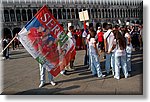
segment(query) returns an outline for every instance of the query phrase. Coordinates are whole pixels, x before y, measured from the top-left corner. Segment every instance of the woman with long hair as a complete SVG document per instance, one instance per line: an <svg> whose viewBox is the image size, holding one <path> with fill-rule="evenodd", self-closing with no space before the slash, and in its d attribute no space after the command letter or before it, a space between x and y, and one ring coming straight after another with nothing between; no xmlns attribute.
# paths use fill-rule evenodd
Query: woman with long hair
<svg viewBox="0 0 150 102"><path fill-rule="evenodd" d="M116 48L115 55L115 74L114 78L119 79L120 79L120 65L123 70L123 72L126 79L128 77L128 73L126 59L126 41L125 37L121 34L122 33L117 30L114 30L113 32L115 36L115 40L116 44L115 42L111 50L114 50L112 49Z"/></svg>

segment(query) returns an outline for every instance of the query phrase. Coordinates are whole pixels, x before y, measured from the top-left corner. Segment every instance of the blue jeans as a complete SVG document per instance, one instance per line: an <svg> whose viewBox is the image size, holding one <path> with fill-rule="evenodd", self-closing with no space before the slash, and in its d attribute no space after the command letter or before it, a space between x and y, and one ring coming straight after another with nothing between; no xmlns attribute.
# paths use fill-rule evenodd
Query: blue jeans
<svg viewBox="0 0 150 102"><path fill-rule="evenodd" d="M115 77L121 78L120 77L120 65L123 70L123 72L126 79L128 77L128 73L126 61L126 55L124 56L115 56Z"/></svg>
<svg viewBox="0 0 150 102"><path fill-rule="evenodd" d="M39 63L40 71L40 81L45 83L46 82L45 78L45 74L46 68L45 68L40 64ZM53 81L53 77L48 70L48 77L49 81Z"/></svg>
<svg viewBox="0 0 150 102"><path fill-rule="evenodd" d="M127 56L127 61L126 59L127 63L127 67L128 71L132 72L131 71L131 53L127 53L126 58Z"/></svg>
<svg viewBox="0 0 150 102"><path fill-rule="evenodd" d="M112 52L111 57L111 62L112 72L114 76L115 70L115 52Z"/></svg>
<svg viewBox="0 0 150 102"><path fill-rule="evenodd" d="M128 71L132 72L131 71L131 59L132 49L132 45L130 45L126 47L126 51L127 63L127 67Z"/></svg>
<svg viewBox="0 0 150 102"><path fill-rule="evenodd" d="M109 54L106 53L106 58L105 65L105 69L107 73L108 75L110 71L111 58L112 53L111 55L111 53Z"/></svg>
<svg viewBox="0 0 150 102"><path fill-rule="evenodd" d="M100 68L100 62L98 56L99 55L96 55L92 54L90 58L91 64L91 70L93 75L97 74L99 78L100 77L102 76L101 66Z"/></svg>

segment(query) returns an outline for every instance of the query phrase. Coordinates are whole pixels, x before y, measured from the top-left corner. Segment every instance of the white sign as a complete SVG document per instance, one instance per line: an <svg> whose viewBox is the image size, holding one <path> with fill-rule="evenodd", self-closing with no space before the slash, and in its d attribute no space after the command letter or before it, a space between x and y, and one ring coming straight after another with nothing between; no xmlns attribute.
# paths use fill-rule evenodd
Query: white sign
<svg viewBox="0 0 150 102"><path fill-rule="evenodd" d="M129 25L129 22L126 22L126 25Z"/></svg>
<svg viewBox="0 0 150 102"><path fill-rule="evenodd" d="M121 24L121 22L122 21L118 20L119 24Z"/></svg>
<svg viewBox="0 0 150 102"><path fill-rule="evenodd" d="M86 11L79 12L79 17L80 21L84 21L89 20L88 10L84 10Z"/></svg>
<svg viewBox="0 0 150 102"><path fill-rule="evenodd" d="M68 30L69 32L69 27L72 26L72 23L68 23Z"/></svg>

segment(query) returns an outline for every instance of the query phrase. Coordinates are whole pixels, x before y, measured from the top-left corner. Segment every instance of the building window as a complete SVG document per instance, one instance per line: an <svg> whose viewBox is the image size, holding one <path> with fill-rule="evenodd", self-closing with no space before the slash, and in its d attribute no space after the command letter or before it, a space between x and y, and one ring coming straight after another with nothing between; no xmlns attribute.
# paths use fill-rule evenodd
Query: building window
<svg viewBox="0 0 150 102"><path fill-rule="evenodd" d="M33 17L37 12L37 10L35 9L33 9Z"/></svg>
<svg viewBox="0 0 150 102"><path fill-rule="evenodd" d="M95 9L95 18L98 18L97 9Z"/></svg>
<svg viewBox="0 0 150 102"><path fill-rule="evenodd" d="M16 15L17 21L21 21L21 15L20 10L16 10Z"/></svg>
<svg viewBox="0 0 150 102"><path fill-rule="evenodd" d="M71 9L67 9L67 15L68 19L71 19L70 10Z"/></svg>
<svg viewBox="0 0 150 102"><path fill-rule="evenodd" d="M127 12L128 12L127 8L125 11L125 17L129 16L128 15Z"/></svg>
<svg viewBox="0 0 150 102"><path fill-rule="evenodd" d="M133 17L136 17L136 10L134 9L131 11L134 12L133 15Z"/></svg>
<svg viewBox="0 0 150 102"><path fill-rule="evenodd" d="M91 8L92 18L94 18L94 10L92 9Z"/></svg>
<svg viewBox="0 0 150 102"><path fill-rule="evenodd" d="M135 17L138 17L138 9L136 9L136 13Z"/></svg>
<svg viewBox="0 0 150 102"><path fill-rule="evenodd" d="M74 9L71 9L72 20L73 19L75 19L75 14Z"/></svg>
<svg viewBox="0 0 150 102"><path fill-rule="evenodd" d="M119 8L117 11L117 17L119 18L120 17Z"/></svg>
<svg viewBox="0 0 150 102"><path fill-rule="evenodd" d="M108 18L112 18L111 15L110 9L108 9Z"/></svg>
<svg viewBox="0 0 150 102"><path fill-rule="evenodd" d="M14 10L11 9L10 12L11 21L14 22L16 21L15 16Z"/></svg>
<svg viewBox="0 0 150 102"><path fill-rule="evenodd" d="M76 17L78 20L79 16L79 12L77 8L76 10Z"/></svg>
<svg viewBox="0 0 150 102"><path fill-rule="evenodd" d="M122 18L122 9L120 9L120 18Z"/></svg>
<svg viewBox="0 0 150 102"><path fill-rule="evenodd" d="M66 19L66 9L63 9L63 19Z"/></svg>
<svg viewBox="0 0 150 102"><path fill-rule="evenodd" d="M52 9L49 9L49 10L52 15Z"/></svg>
<svg viewBox="0 0 150 102"><path fill-rule="evenodd" d="M117 18L117 9L115 9L114 19L115 18Z"/></svg>
<svg viewBox="0 0 150 102"><path fill-rule="evenodd" d="M101 18L101 12L99 8L98 13L98 17Z"/></svg>
<svg viewBox="0 0 150 102"><path fill-rule="evenodd" d="M123 8L122 12L122 16L124 19L125 15L125 10Z"/></svg>
<svg viewBox="0 0 150 102"><path fill-rule="evenodd" d="M102 9L102 17L103 19L105 14L104 13L104 9Z"/></svg>
<svg viewBox="0 0 150 102"><path fill-rule="evenodd" d="M139 17L140 11L138 8L137 16Z"/></svg>
<svg viewBox="0 0 150 102"><path fill-rule="evenodd" d="M55 9L53 9L53 14L56 19L57 19L57 10Z"/></svg>
<svg viewBox="0 0 150 102"><path fill-rule="evenodd" d="M5 22L10 22L9 14L8 10L4 10L4 16Z"/></svg>
<svg viewBox="0 0 150 102"><path fill-rule="evenodd" d="M60 8L59 10L58 8L58 19L62 19L62 14L60 13L62 13Z"/></svg>
<svg viewBox="0 0 150 102"><path fill-rule="evenodd" d="M26 10L24 8L22 11L22 19L23 21L27 21L27 19Z"/></svg>
<svg viewBox="0 0 150 102"><path fill-rule="evenodd" d="M28 21L32 19L32 13L30 9L28 9L27 12L28 17Z"/></svg>
<svg viewBox="0 0 150 102"><path fill-rule="evenodd" d="M112 8L111 13L113 19L114 17L114 13Z"/></svg>
<svg viewBox="0 0 150 102"><path fill-rule="evenodd" d="M105 18L109 17L106 15L108 15L107 10L106 8L105 11Z"/></svg>
<svg viewBox="0 0 150 102"><path fill-rule="evenodd" d="M133 16L133 10L131 8L130 13L132 19Z"/></svg>

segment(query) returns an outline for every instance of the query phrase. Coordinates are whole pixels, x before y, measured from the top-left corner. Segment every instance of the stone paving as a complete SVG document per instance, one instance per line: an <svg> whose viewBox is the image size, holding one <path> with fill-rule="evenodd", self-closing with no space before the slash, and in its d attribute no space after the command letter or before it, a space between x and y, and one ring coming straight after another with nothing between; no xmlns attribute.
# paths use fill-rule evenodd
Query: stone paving
<svg viewBox="0 0 150 102"><path fill-rule="evenodd" d="M132 59L132 69L133 71L132 76L126 79L122 76L123 77L119 80L114 79L112 75L110 75L103 79L100 79L96 77L92 76L91 71L87 68L88 67L83 65L85 51L83 50L77 51L76 59L74 65L75 65L75 69L67 72L67 75L59 75L55 78L55 82L58 84L55 86L50 85L52 84L47 83L44 87L40 88L38 88L39 84L39 69L38 64L29 54L25 49L19 49L21 50L17 50L11 51L10 59L8 60L1 60L4 66L3 67L3 90L2 94L6 94L8 95L12 94L31 95L31 94L36 95L110 95L108 94L114 95L119 94L139 95L143 94L143 51L137 51L133 52ZM104 69L104 61L106 60L102 60L103 54L100 58L103 72L105 72Z"/></svg>

